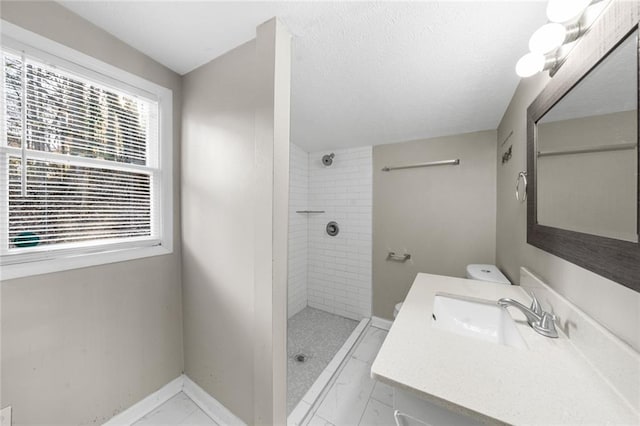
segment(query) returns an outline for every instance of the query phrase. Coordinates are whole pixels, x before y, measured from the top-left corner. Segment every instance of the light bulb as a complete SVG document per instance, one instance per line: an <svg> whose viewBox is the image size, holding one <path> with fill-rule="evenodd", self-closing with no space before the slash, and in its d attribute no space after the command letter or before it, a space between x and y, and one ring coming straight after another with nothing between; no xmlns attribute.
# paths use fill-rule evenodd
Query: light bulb
<svg viewBox="0 0 640 426"><path fill-rule="evenodd" d="M547 7L547 17L551 22L562 23L569 22L579 18L592 1L590 0L549 0Z"/></svg>
<svg viewBox="0 0 640 426"><path fill-rule="evenodd" d="M549 23L544 25L534 32L529 41L529 47L531 52L536 53L545 54L557 49L564 44L567 34L567 30L563 25L556 23Z"/></svg>
<svg viewBox="0 0 640 426"><path fill-rule="evenodd" d="M518 76L523 77L530 77L543 70L546 62L545 56L543 54L530 52L519 59L516 65L516 72Z"/></svg>

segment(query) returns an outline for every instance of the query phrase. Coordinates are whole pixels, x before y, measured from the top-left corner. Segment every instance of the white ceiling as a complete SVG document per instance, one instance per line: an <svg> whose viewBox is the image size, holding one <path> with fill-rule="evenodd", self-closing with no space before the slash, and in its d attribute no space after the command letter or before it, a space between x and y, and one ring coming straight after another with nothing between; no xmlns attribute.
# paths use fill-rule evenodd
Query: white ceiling
<svg viewBox="0 0 640 426"><path fill-rule="evenodd" d="M528 39L535 29L546 22L544 1L394 2L172 2L86 1L64 0L61 4L175 71L184 74L254 37L257 25L276 15L293 33L291 140L308 151L386 143L496 128L518 83L514 70L515 61L527 50Z"/></svg>

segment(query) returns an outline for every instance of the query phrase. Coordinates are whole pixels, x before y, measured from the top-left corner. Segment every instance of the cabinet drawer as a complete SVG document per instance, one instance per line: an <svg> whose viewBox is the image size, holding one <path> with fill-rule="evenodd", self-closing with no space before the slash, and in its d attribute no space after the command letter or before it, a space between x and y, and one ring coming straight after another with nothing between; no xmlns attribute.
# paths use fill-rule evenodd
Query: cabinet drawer
<svg viewBox="0 0 640 426"><path fill-rule="evenodd" d="M409 415L398 410L396 410L394 415L396 422L396 426L436 426L434 425L430 425L417 419L410 416Z"/></svg>
<svg viewBox="0 0 640 426"><path fill-rule="evenodd" d="M446 409L424 400L406 391L394 388L394 409L399 411L397 418L400 422L400 426L415 426L429 425L438 426L442 425L463 426L470 426L481 425L482 423L472 418Z"/></svg>

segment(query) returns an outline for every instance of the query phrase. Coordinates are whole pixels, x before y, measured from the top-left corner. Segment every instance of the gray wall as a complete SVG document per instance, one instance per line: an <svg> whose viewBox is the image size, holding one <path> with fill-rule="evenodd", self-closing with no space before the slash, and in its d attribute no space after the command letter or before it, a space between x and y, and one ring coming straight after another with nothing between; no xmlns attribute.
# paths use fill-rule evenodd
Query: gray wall
<svg viewBox="0 0 640 426"><path fill-rule="evenodd" d="M279 424L285 422L286 341L286 260L289 141L288 135L289 99L288 49L277 46L288 41L277 37L275 20L258 27L258 38L219 57L184 76L182 202L184 343L185 347L185 371L187 375L248 424Z"/></svg>
<svg viewBox="0 0 640 426"><path fill-rule="evenodd" d="M393 144L375 146L373 152L373 315L388 319L392 318L394 304L404 299L417 273L422 272L452 276L465 277L465 265L472 263L495 263L495 209L496 163L495 130ZM457 158L462 162L459 166L444 166L381 172L382 167ZM407 252L412 255L411 261L403 263L386 260L387 254L390 250L401 253Z"/></svg>
<svg viewBox="0 0 640 426"><path fill-rule="evenodd" d="M170 255L24 278L2 282L1 406L13 405L14 424L99 424L161 387L181 373L183 365L182 348L178 178L174 182L174 253ZM53 2L6 2L2 1L1 18L173 90L174 102L174 172L178 177L181 92L181 80L179 76L103 31Z"/></svg>
<svg viewBox="0 0 640 426"><path fill-rule="evenodd" d="M514 196L514 185L518 172L526 169L526 109L539 93L549 79L546 75L542 74L521 81L503 117L498 129L498 159L509 145L513 143L513 157L506 165L497 165L497 217L496 258L497 264L513 282L519 282L519 266L527 267L560 293L637 350L640 350L640 294L627 288L534 247L526 243L526 203L519 203ZM499 146L512 130L513 134L503 148Z"/></svg>

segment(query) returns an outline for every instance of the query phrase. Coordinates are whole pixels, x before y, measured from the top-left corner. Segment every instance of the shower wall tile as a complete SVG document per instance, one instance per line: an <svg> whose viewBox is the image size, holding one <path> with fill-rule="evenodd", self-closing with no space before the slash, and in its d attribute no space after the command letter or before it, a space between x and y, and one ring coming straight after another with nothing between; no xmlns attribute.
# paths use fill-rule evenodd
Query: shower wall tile
<svg viewBox="0 0 640 426"><path fill-rule="evenodd" d="M308 208L315 210L326 210L324 214L310 215L308 222L307 300L309 306L357 320L371 316L372 260L372 147L335 150L335 157L332 165L328 167L322 166L321 157L330 152L318 152L309 154ZM326 224L330 221L336 221L340 228L339 234L333 238L325 232Z"/></svg>
<svg viewBox="0 0 640 426"><path fill-rule="evenodd" d="M295 212L299 210L308 210L309 170L308 153L292 143L290 149L290 188L289 219L288 254L288 317L290 318L307 306L307 279L308 269L307 265L308 253L308 215Z"/></svg>

